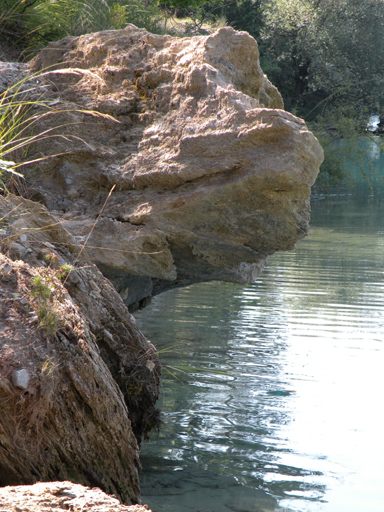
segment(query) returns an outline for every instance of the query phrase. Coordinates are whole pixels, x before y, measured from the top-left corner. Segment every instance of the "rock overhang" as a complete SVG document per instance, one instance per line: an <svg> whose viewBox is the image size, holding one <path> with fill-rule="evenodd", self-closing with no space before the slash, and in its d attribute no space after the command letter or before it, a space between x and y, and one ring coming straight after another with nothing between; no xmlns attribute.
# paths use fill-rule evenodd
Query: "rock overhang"
<svg viewBox="0 0 384 512"><path fill-rule="evenodd" d="M34 174L33 186L43 197L48 208L56 211L66 228L81 240L87 240L88 253L122 294L127 305L136 306L153 294L175 286L212 279L246 282L256 279L269 255L278 250L290 250L308 231L310 189L316 178L323 156L321 147L303 121L284 111L281 96L260 69L257 42L247 33L224 28L211 35L181 39L154 35L129 25L125 30L96 33L53 43L36 57L29 69L36 73L53 66L47 77L45 93L64 110L76 104L80 112L60 113L72 126L68 128L69 142L59 138L50 144L35 144L34 152L66 153L53 161L43 162ZM106 113L118 121L84 114L86 107ZM109 191L115 185L115 189L99 219L95 222Z"/></svg>

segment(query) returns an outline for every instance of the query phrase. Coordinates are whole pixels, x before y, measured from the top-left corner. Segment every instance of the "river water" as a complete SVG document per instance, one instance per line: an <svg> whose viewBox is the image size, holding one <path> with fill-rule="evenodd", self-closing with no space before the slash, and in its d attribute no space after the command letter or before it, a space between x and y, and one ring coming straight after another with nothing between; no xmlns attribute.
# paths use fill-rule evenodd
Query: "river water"
<svg viewBox="0 0 384 512"><path fill-rule="evenodd" d="M384 512L384 506L384 264L384 197L329 196L313 202L310 236L298 243L295 251L275 254L256 283L247 286L214 282L195 285L158 296L148 308L136 314L139 327L158 347L163 367L163 380L160 403L164 424L159 435L143 445L141 457L144 469L141 475L143 501L156 512L266 512L277 511L324 512Z"/></svg>

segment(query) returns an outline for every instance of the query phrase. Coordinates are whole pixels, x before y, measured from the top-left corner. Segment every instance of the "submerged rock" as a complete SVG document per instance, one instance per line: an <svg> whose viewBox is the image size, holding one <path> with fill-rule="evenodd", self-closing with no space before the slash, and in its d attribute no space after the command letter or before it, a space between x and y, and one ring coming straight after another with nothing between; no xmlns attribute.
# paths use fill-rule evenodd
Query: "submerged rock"
<svg viewBox="0 0 384 512"><path fill-rule="evenodd" d="M173 287L211 279L244 283L254 281L262 270L267 257L277 250L290 250L308 231L310 186L314 183L323 155L320 146L303 121L284 111L280 94L261 71L256 41L246 33L224 28L211 35L183 39L154 35L130 25L123 29L67 38L51 44L36 57L30 66L30 72L43 74L37 82L46 101L62 113L42 119L40 130L59 124L61 137L42 140L30 149L29 157L60 153L55 159L42 161L27 175L30 197L41 199L49 209L55 211L67 229L81 242L87 240L87 249L92 259L115 286L126 304L134 308L145 303L151 296ZM93 109L114 118L86 114L86 109ZM103 210L105 200L112 186L116 187Z"/></svg>

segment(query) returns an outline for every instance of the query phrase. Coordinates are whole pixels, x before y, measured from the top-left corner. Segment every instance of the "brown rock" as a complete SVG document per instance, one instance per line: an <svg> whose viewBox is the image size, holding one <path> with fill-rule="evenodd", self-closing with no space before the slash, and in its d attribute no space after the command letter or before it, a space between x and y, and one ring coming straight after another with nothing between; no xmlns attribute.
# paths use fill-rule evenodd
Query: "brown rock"
<svg viewBox="0 0 384 512"><path fill-rule="evenodd" d="M69 231L87 243L87 249L92 259L112 282L128 305L139 305L149 297L166 289L199 281L217 279L244 283L256 280L268 256L277 250L290 250L308 231L310 190L323 157L320 146L303 121L284 111L281 96L264 75L259 64L257 43L248 34L226 27L207 37L177 38L153 35L130 25L126 29L67 38L51 44L36 57L29 70L35 73L50 69L38 82L45 97L61 111L60 115L46 117L41 129L58 124L68 126L59 130L68 136L39 142L30 151L30 157L59 153L63 156L41 162L28 179L32 196L42 198L49 209L56 211ZM86 115L84 109L94 109L114 117L117 122L105 117ZM95 221L113 184L115 189L99 220Z"/></svg>
<svg viewBox="0 0 384 512"><path fill-rule="evenodd" d="M0 198L0 214L6 235L1 236L0 274L0 485L30 484L37 481L68 480L99 487L128 503L140 502L138 471L140 466L138 442L158 421L158 414L154 406L158 393L160 368L155 349L136 328L134 321L118 294L92 263L84 256L73 238L42 205L10 195ZM25 248L24 260L11 261L6 255L16 241Z"/></svg>

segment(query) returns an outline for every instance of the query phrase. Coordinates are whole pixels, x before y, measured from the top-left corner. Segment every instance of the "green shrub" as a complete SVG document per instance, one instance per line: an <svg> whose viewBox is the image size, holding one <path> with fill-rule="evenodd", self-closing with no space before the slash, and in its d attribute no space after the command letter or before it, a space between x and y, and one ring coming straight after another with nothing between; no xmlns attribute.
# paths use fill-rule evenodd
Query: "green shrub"
<svg viewBox="0 0 384 512"><path fill-rule="evenodd" d="M160 32L160 21L163 17L157 1L134 0L14 0L2 0L0 7L0 38L6 45L23 50L23 57L33 56L34 51L44 46L50 41L59 39L69 35L77 36L87 33L112 29L119 29L130 23L153 32Z"/></svg>

